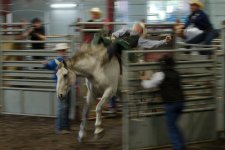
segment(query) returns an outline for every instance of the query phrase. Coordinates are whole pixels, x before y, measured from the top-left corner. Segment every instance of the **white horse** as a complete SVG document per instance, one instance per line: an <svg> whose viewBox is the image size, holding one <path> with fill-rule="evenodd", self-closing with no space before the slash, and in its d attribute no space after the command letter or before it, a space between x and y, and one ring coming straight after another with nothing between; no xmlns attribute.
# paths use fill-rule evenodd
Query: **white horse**
<svg viewBox="0 0 225 150"><path fill-rule="evenodd" d="M68 92L71 85L75 82L76 78L76 74L80 74L86 77L86 83L88 90L86 103L84 104L83 111L82 121L80 126L79 137L79 141L82 141L86 134L85 131L85 127L87 123L87 118L89 109L91 104L96 98L101 97L101 99L96 107L96 113L95 132L94 132L97 137L102 134L104 130L102 124L101 112L103 104L113 96L116 95L120 77L120 68L119 63L116 57L114 57L110 60L108 59L107 50L102 46L93 46L83 45L80 50L75 53L72 57L65 62L60 62L56 61L58 65L58 70L57 75L58 79L57 84L57 95L62 101Z"/></svg>

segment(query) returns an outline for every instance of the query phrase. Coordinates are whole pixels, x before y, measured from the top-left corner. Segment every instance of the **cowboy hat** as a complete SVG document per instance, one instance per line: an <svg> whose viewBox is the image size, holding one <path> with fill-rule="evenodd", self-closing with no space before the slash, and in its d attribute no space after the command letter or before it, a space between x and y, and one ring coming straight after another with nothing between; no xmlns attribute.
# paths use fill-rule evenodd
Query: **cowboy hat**
<svg viewBox="0 0 225 150"><path fill-rule="evenodd" d="M101 12L100 8L95 7L93 9L92 7L89 11L90 13L94 13L92 12L97 13L100 15L102 14L102 10Z"/></svg>
<svg viewBox="0 0 225 150"><path fill-rule="evenodd" d="M59 43L58 45L57 43L54 49L54 51L65 50L69 49L69 47L67 43Z"/></svg>
<svg viewBox="0 0 225 150"><path fill-rule="evenodd" d="M198 5L201 9L205 6L204 5L200 0L192 0L188 3L191 5L195 5L193 4Z"/></svg>
<svg viewBox="0 0 225 150"><path fill-rule="evenodd" d="M147 30L144 23L142 22L138 22L134 24L133 27L133 31L136 25L138 25L142 28L143 32L142 32L141 36L145 36L147 34Z"/></svg>

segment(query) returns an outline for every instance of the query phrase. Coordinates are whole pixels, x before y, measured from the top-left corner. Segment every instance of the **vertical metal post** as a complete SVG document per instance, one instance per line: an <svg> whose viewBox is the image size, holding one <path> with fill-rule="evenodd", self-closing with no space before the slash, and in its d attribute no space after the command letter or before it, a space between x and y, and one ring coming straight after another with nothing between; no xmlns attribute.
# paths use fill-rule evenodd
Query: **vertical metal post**
<svg viewBox="0 0 225 150"><path fill-rule="evenodd" d="M72 85L71 90L71 109L70 118L74 120L76 119L76 114L77 116L76 111L77 113L76 108L77 108L76 105L77 105L76 100L76 85ZM70 42L71 51L68 53L73 54L75 50L76 45L75 47L76 38L76 34L74 33L73 33L70 38L71 44Z"/></svg>
<svg viewBox="0 0 225 150"><path fill-rule="evenodd" d="M48 92L50 93L50 105L49 103L50 107L49 110L50 108L50 116L55 116L54 111L54 103L55 105L54 100L55 100L54 97L55 97L54 94L56 93L52 92Z"/></svg>
<svg viewBox="0 0 225 150"><path fill-rule="evenodd" d="M224 97L225 91L225 82L224 78L225 74L225 65L224 50L225 34L225 30L222 26L222 34L221 36L222 40L221 45L221 49L223 53L222 55L215 56L215 74L216 72L215 81L215 92L214 90L216 101L216 127L217 137L219 138L223 136L224 138L225 124L225 114L224 116L225 110L225 101ZM217 73L216 71L217 68Z"/></svg>
<svg viewBox="0 0 225 150"><path fill-rule="evenodd" d="M25 98L24 94L24 90L19 90L20 92L20 106L21 114L25 114L25 107L24 98Z"/></svg>
<svg viewBox="0 0 225 150"><path fill-rule="evenodd" d="M218 136L221 137L225 137L225 95L224 97L225 93L225 78L224 80L225 76L225 55L224 57L225 51L225 27L223 24L222 29L222 33L221 37L222 41L221 44L221 48L223 52L223 53L221 61L222 67L221 69L222 69L221 73L222 71L221 77L222 83L220 99L218 101L217 108L218 106L217 111L217 131L219 131Z"/></svg>
<svg viewBox="0 0 225 150"><path fill-rule="evenodd" d="M130 134L129 130L129 105L128 107L129 101L128 103L129 98L128 89L127 72L127 64L129 60L128 59L128 53L125 52L127 51L123 51L122 55L123 61L123 68L122 85L122 97L123 101L122 110L122 142L123 146L122 147L123 150L128 150L130 149L129 138Z"/></svg>
<svg viewBox="0 0 225 150"><path fill-rule="evenodd" d="M4 110L4 103L3 88L3 50L2 52L3 48L2 44L4 43L0 43L0 54L1 58L0 63L0 112L1 114ZM1 33L2 27L1 25L0 27L0 40L3 40L2 35L2 31Z"/></svg>

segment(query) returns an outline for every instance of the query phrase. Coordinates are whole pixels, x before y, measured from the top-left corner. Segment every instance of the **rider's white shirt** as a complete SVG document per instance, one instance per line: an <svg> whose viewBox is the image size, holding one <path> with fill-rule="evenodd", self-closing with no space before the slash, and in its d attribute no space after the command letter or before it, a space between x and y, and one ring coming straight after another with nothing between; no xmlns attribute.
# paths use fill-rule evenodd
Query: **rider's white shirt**
<svg viewBox="0 0 225 150"><path fill-rule="evenodd" d="M165 77L165 74L162 72L157 72L153 74L150 80L143 80L141 83L141 85L145 88L153 88L159 86L161 84Z"/></svg>

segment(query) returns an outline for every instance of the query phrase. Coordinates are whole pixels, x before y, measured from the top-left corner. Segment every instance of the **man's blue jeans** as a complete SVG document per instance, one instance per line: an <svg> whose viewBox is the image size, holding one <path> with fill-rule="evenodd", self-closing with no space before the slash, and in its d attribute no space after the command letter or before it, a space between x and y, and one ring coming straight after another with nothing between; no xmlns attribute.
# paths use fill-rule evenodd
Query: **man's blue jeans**
<svg viewBox="0 0 225 150"><path fill-rule="evenodd" d="M57 113L55 125L56 127L56 132L58 133L63 130L69 130L70 128L70 123L69 116L71 101L71 92L69 92L64 100L61 100L57 98Z"/></svg>
<svg viewBox="0 0 225 150"><path fill-rule="evenodd" d="M200 34L192 39L187 41L186 42L186 43L191 44L197 44L210 45L212 41L215 37L216 36L216 32L213 30L211 31L206 31L201 34ZM210 51L201 51L200 53L203 55L210 55L213 53Z"/></svg>
<svg viewBox="0 0 225 150"><path fill-rule="evenodd" d="M181 132L178 126L177 125L177 121L182 113L183 107L183 101L179 101L175 102L168 103L165 105L166 117L167 131L168 129L169 136L173 146L173 150L184 150L185 146L184 144L184 140Z"/></svg>

